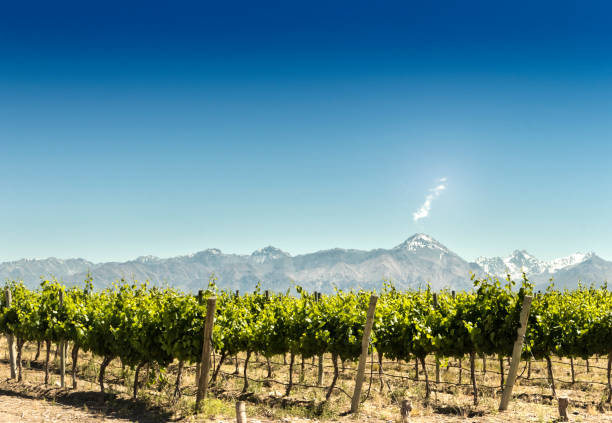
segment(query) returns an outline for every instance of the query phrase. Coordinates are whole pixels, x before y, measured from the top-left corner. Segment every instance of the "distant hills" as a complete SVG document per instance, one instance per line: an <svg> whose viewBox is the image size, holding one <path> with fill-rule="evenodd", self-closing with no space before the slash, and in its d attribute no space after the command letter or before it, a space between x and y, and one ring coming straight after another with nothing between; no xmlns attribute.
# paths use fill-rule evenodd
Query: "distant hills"
<svg viewBox="0 0 612 423"><path fill-rule="evenodd" d="M254 251L251 255L224 254L219 249L209 249L188 255L169 258L145 256L126 262L93 263L83 259L29 259L0 263L0 279L22 280L30 287L38 285L42 277L55 277L68 285L81 284L89 272L93 278L95 286L101 288L119 279L146 281L159 285L169 285L185 290L194 291L206 287L211 274L215 275L219 286L225 289L251 291L259 281L264 289L283 291L296 284L312 291L330 292L336 287L340 289L363 288L380 288L384 280L392 281L397 288L413 288L429 284L436 290L447 288L459 290L471 288L470 271L482 276L487 274L504 277L509 273L516 280L520 280L523 269L540 290L552 278L558 287L575 287L579 281L600 283L612 279L612 263L592 253L584 254L580 253L547 262L539 260L523 250L517 250L507 257L478 258L475 262L468 262L428 235L417 233L391 249L378 249L367 251L338 248L294 256L271 246Z"/></svg>

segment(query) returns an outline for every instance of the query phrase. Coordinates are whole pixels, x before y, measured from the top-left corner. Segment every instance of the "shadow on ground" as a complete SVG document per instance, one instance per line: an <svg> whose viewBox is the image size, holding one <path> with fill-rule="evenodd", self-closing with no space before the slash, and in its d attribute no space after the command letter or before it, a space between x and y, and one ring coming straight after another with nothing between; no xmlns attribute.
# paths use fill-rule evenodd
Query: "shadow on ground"
<svg viewBox="0 0 612 423"><path fill-rule="evenodd" d="M127 419L137 423L172 422L180 420L179 418L174 418L171 413L157 407L152 407L143 401L123 398L115 394L104 394L94 391L74 391L53 387L46 387L42 385L31 385L7 381L0 383L0 395L17 397L36 400L45 399L63 405L87 410L90 414L110 418Z"/></svg>

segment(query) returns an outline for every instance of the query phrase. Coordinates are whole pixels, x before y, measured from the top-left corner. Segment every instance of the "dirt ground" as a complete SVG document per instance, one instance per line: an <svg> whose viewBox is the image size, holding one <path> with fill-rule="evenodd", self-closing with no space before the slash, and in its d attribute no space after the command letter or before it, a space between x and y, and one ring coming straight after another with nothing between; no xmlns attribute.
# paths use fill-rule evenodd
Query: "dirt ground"
<svg viewBox="0 0 612 423"><path fill-rule="evenodd" d="M0 383L0 423L37 423L41 422L66 423L70 422L89 423L111 422L115 423L132 422L168 422L181 420L191 422L219 422L228 423L236 421L230 416L208 419L182 418L161 415L147 411L140 413L136 410L126 411L124 408L134 406L128 401L113 399L102 402L98 392L67 393L56 388L47 389L6 381ZM440 410L415 406L410 421L415 423L428 422L448 423L455 422L548 422L557 421L550 417L557 415L553 406L531 405L516 401L507 413L491 414L479 416L468 416L446 415ZM350 422L361 421L373 423L394 423L400 421L399 417L389 418L389 410L379 410L371 406L366 408L362 414L356 417L350 416L332 420L329 422ZM570 421L583 422L612 422L612 415L602 413L592 410L570 410ZM271 420L252 417L248 421L252 423L287 422L318 422L317 419L288 417L277 420ZM248 405L250 415L256 411L252 405ZM56 399L48 399L47 395L57 395ZM122 413L132 414L128 417L121 417Z"/></svg>
<svg viewBox="0 0 612 423"><path fill-rule="evenodd" d="M26 398L10 393L3 392L0 396L0 421L4 423L31 422L65 422L96 423L108 421L118 422L129 422L129 420L121 419L113 417L107 417L93 414L73 406L60 404L38 399Z"/></svg>
<svg viewBox="0 0 612 423"><path fill-rule="evenodd" d="M29 344L26 356L29 364L24 370L24 382L9 380L8 360L0 358L0 423L69 422L89 423L108 422L120 423L127 422L149 423L158 422L224 422L235 422L235 403L240 394L242 380L230 377L235 364L229 363L224 367L225 373L222 385L226 395L214 395L206 399L206 411L198 417L185 411L193 406L193 369L187 368L183 385L183 405L168 406L173 388L171 383L162 390L143 389L137 400L132 400L129 389L129 377L121 376L121 366L116 362L108 376L109 393L102 395L96 382L97 361L83 354L79 375L79 386L77 390L59 388L58 375L54 367L49 386L44 386L42 364L32 360L35 350ZM559 414L546 382L537 385L537 376L543 375L544 369L534 365L532 381L524 385L518 384L508 412L498 413L499 391L484 390L478 406L471 406L472 399L469 388L438 389L427 404L423 400L423 384L394 382L393 391L400 398L410 398L414 406L409 420L415 423L494 422L556 422ZM333 395L330 413L314 416L298 405L287 409L245 397L249 423L294 422L341 422L395 423L401 421L398 407L390 398L389 389L379 393L374 382L371 396L362 404L362 412L357 416L343 415L349 404L343 393ZM612 412L608 404L600 407L603 390L600 385L559 383L556 393L570 397L570 422L612 422ZM320 400L325 391L296 388L291 396L298 401ZM268 387L254 381L251 389L255 394L268 399L283 396L278 391L280 387ZM577 378L602 382L604 375L599 362L591 363L591 372L587 374L583 369ZM346 376L339 379L339 386L349 392L354 382L348 369ZM408 374L410 367L389 363L385 367L390 376L398 365L398 374ZM494 383L498 378L491 369L478 381L485 385ZM264 378L265 365L254 363L251 372L255 378ZM442 372L442 378L454 381L457 377L455 367ZM568 377L567 365L559 363L555 369L561 379ZM279 364L275 368L276 378L285 379L284 367ZM332 376L326 373L326 381Z"/></svg>

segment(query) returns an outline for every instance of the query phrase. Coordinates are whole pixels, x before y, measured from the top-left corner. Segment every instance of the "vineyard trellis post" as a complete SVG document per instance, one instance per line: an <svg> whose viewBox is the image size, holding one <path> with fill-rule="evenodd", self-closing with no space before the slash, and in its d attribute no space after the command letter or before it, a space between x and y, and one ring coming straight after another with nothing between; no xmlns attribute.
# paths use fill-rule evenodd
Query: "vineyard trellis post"
<svg viewBox="0 0 612 423"><path fill-rule="evenodd" d="M358 411L361 400L361 394L364 378L370 340L371 331L373 323L376 305L378 298L376 295L371 295L367 314L366 323L364 329L362 341L362 349L358 367L355 387L351 403L351 412L355 413Z"/></svg>
<svg viewBox="0 0 612 423"><path fill-rule="evenodd" d="M440 383L440 362L438 357L436 354L435 359L435 381L436 383ZM433 293L433 305L434 309L438 309L438 298L437 293Z"/></svg>
<svg viewBox="0 0 612 423"><path fill-rule="evenodd" d="M195 386L198 387L199 385L199 377L200 375L201 363L199 362L196 363L195 378ZM204 291L203 290L199 290L197 296L197 300L199 305L203 305L203 295Z"/></svg>
<svg viewBox="0 0 612 423"><path fill-rule="evenodd" d="M16 369L16 354L14 341L14 337L12 333L7 333L6 338L7 336L7 342L9 355L10 369L10 378L13 379L17 378ZM12 296L10 288L6 288L5 293L6 306L11 308L12 300Z"/></svg>
<svg viewBox="0 0 612 423"><path fill-rule="evenodd" d="M558 398L558 408L560 416L558 421L569 421L567 413L567 408L569 404L569 398L565 396Z"/></svg>
<svg viewBox="0 0 612 423"><path fill-rule="evenodd" d="M317 385L322 387L323 383L323 369L324 371L323 364L323 355L321 354L319 355L318 356L318 366L317 381ZM319 302L321 298L321 293L319 292L315 292L315 302Z"/></svg>
<svg viewBox="0 0 612 423"><path fill-rule="evenodd" d="M210 357L211 353L211 343L214 321L214 316L216 308L216 297L210 297L207 301L206 319L204 328L202 354L201 359L201 371L199 377L198 390L196 400L196 412L200 412L201 401L206 396L208 385L208 376L210 371L211 361Z"/></svg>
<svg viewBox="0 0 612 423"><path fill-rule="evenodd" d="M245 402L243 401L238 401L236 404L236 422L239 423L247 423L247 419Z"/></svg>
<svg viewBox="0 0 612 423"><path fill-rule="evenodd" d="M462 360L460 357L458 360L459 377L458 382L460 386L462 382ZM452 289L451 294L453 302L456 300L456 291Z"/></svg>
<svg viewBox="0 0 612 423"><path fill-rule="evenodd" d="M65 342L63 339L58 342L58 347L60 351L60 384L61 388L65 388L65 373L66 355ZM64 297L64 291L60 289L59 294L59 303L60 311L63 307Z"/></svg>
<svg viewBox="0 0 612 423"><path fill-rule="evenodd" d="M525 296L523 302L520 314L520 325L517 334L517 338L514 344L511 364L499 408L499 411L506 411L511 398L513 386L516 379L519 364L527 325L527 321L531 306L532 296Z"/></svg>

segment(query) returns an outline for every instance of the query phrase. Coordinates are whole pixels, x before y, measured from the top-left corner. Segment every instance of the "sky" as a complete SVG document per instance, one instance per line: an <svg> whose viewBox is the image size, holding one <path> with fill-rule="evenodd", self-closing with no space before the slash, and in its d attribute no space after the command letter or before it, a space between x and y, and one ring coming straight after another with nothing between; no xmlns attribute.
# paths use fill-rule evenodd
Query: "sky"
<svg viewBox="0 0 612 423"><path fill-rule="evenodd" d="M0 261L49 257L81 257L95 261L124 260L143 255L174 256L212 248L244 255L270 244L294 254L335 247L364 249L390 248L415 233L427 233L466 259L507 254L521 248L544 260L588 250L612 260L612 5L608 2L493 2L489 1L379 2L354 1L346 2L154 2L5 2L0 8Z"/></svg>

